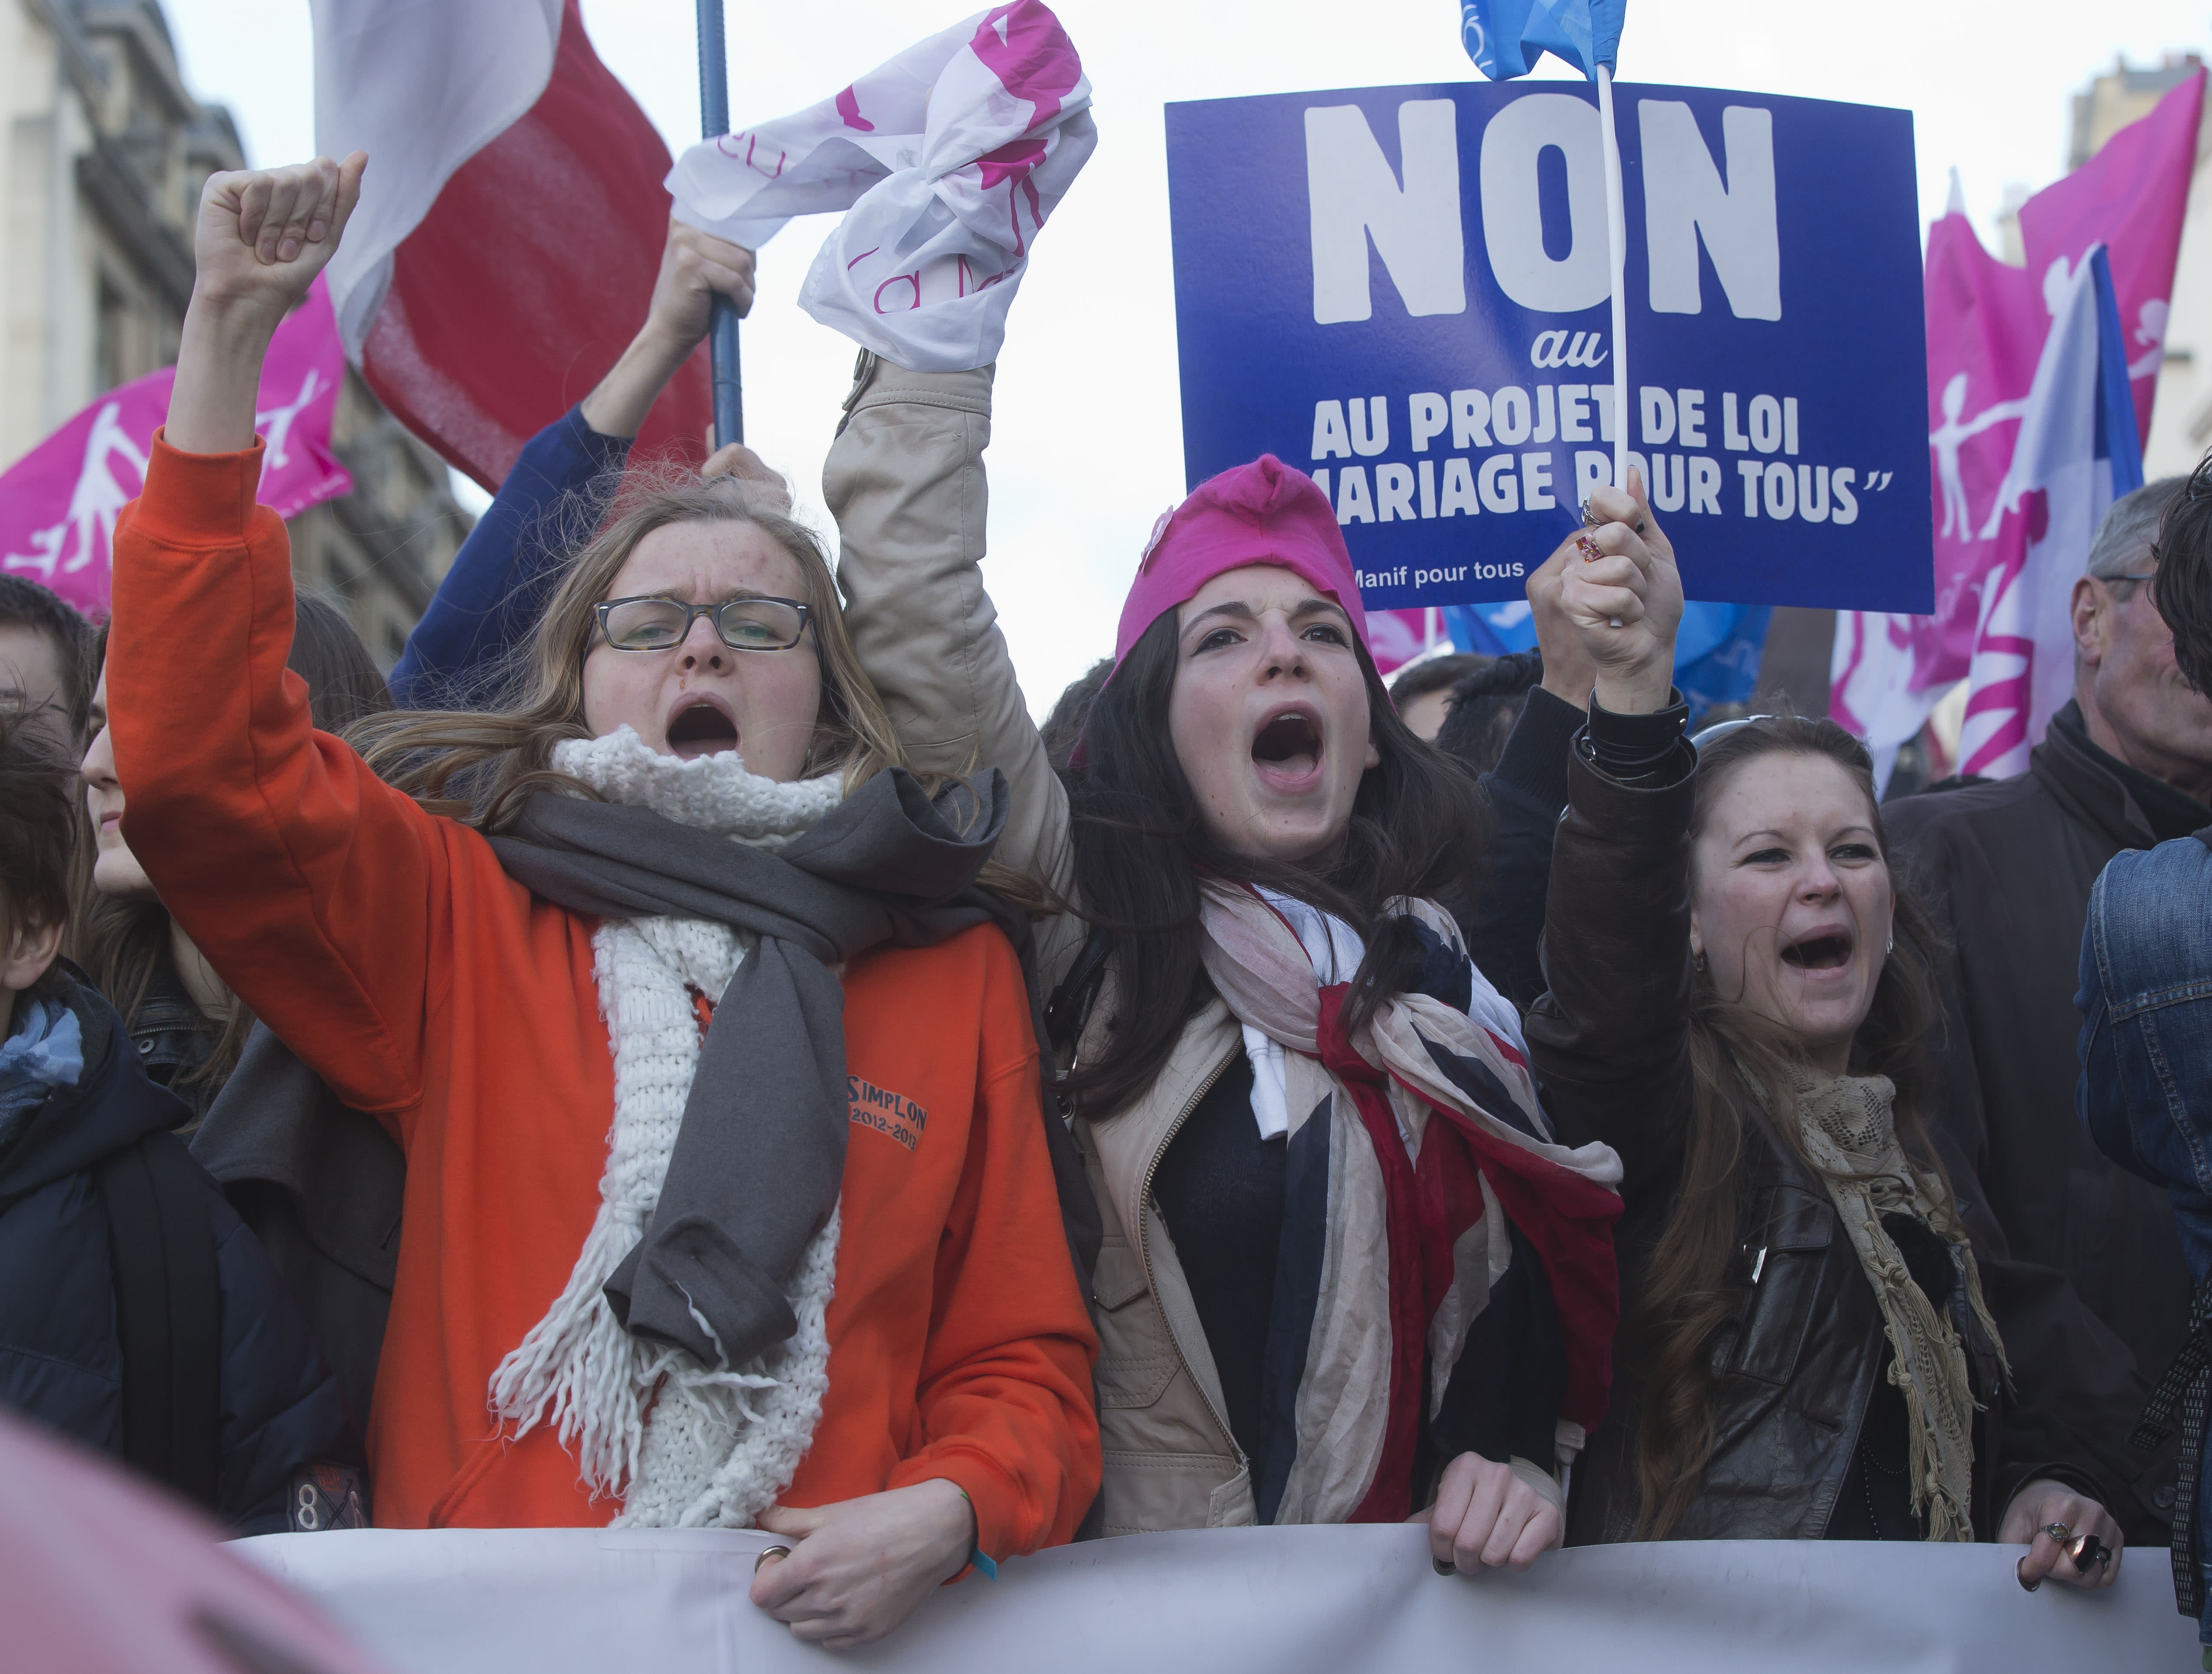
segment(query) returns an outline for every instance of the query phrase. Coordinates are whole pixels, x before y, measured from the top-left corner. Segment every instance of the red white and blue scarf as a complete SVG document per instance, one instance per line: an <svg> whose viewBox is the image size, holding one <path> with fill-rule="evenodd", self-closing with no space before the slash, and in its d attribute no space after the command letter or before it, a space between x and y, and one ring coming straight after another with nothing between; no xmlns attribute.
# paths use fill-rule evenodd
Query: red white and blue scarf
<svg viewBox="0 0 2212 1674"><path fill-rule="evenodd" d="M1216 989L1241 1022L1282 1046L1288 1154L1285 1214L1263 1391L1267 1434L1252 1464L1260 1519L1267 1524L1401 1520L1413 1510L1414 1474L1425 1434L1439 1461L1468 1450L1500 1461L1517 1455L1547 1470L1571 1458L1605 1413L1620 1299L1611 1228L1620 1212L1620 1161L1607 1146L1554 1143L1520 1047L1496 1022L1468 1016L1468 963L1456 926L1433 902L1393 903L1432 952L1442 979L1385 999L1369 1026L1349 1033L1341 1022L1349 983L1324 983L1285 914L1249 886L1209 884L1202 910L1205 965Z"/></svg>

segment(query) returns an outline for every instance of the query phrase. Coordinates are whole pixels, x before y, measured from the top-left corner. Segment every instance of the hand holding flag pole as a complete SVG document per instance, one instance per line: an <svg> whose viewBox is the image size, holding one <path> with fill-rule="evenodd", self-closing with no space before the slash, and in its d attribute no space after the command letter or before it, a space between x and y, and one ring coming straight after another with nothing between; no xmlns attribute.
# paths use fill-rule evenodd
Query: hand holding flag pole
<svg viewBox="0 0 2212 1674"><path fill-rule="evenodd" d="M1624 198L1611 77L1625 17L1626 0L1462 0L1462 41L1469 57L1489 79L1511 79L1528 73L1534 60L1548 51L1580 70L1597 85L1604 165L1611 298L1614 437L1613 484L1626 488L1630 424L1626 346L1626 232Z"/></svg>
<svg viewBox="0 0 2212 1674"><path fill-rule="evenodd" d="M712 301L709 332L715 447L744 441L738 315L734 302L719 294ZM702 137L711 140L730 132L723 0L696 0Z"/></svg>

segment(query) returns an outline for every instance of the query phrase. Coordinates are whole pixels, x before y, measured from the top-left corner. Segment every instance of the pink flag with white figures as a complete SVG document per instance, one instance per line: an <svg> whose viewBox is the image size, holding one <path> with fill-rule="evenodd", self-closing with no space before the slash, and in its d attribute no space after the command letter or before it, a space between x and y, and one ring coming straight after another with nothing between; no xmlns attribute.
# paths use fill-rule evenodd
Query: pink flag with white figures
<svg viewBox="0 0 2212 1674"><path fill-rule="evenodd" d="M809 109L690 148L667 177L679 220L754 249L795 216L837 210L848 211L817 254L799 297L813 318L907 368L931 371L969 370L995 359L1033 240L1096 146L1090 89L1075 49L1054 13L1038 0L1022 0L981 13L914 46Z"/></svg>
<svg viewBox="0 0 2212 1674"><path fill-rule="evenodd" d="M1435 649L1438 643L1449 639L1449 632L1441 623L1442 612L1435 607L1365 612L1369 646L1378 672L1386 678L1402 667Z"/></svg>
<svg viewBox="0 0 2212 1674"><path fill-rule="evenodd" d="M0 476L0 570L27 576L52 589L88 616L104 617L109 608L112 532L118 513L140 490L154 433L167 419L173 368L161 370L105 393ZM319 277L306 300L276 332L263 372L255 425L265 445L258 498L286 517L352 490L352 478L331 452L331 433L345 362L327 289Z"/></svg>
<svg viewBox="0 0 2212 1674"><path fill-rule="evenodd" d="M2093 246L2106 246L2123 326L2133 356L2129 366L2141 435L2148 435L2175 265L2197 143L2205 77L2200 73L2168 93L2149 116L2116 134L2087 164L2029 199L2020 214L2027 266L2014 269L1984 250L1955 196L1948 213L1929 228L1925 289L1936 559L1936 613L1929 617L1839 612L1832 665L1831 715L1868 741L1882 764L1919 730L1937 696L1969 673L1988 579L2021 570L2028 536L2023 516L2005 514L1996 501L2009 469L2039 358L2076 270ZM2071 654L2055 642L2048 656Z"/></svg>

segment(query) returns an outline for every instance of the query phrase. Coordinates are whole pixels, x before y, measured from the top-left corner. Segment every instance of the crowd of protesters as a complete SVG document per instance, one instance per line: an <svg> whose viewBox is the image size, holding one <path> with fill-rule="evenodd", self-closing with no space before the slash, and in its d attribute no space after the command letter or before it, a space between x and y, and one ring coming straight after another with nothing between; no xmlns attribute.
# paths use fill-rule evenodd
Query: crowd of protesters
<svg viewBox="0 0 2212 1674"><path fill-rule="evenodd" d="M924 374L865 354L824 469L836 569L771 471L738 446L691 472L629 459L629 440L724 297L750 303L749 253L676 226L646 322L606 380L527 444L386 683L331 602L294 592L283 524L258 504L254 398L268 338L334 250L358 192L362 158L210 180L168 423L115 539L112 618L98 630L27 581L0 585L0 1400L137 1466L246 1532L356 1525L757 1526L776 1537L751 1581L760 1607L832 1648L878 1638L965 1568L1078 1537L1259 1523L1420 1520L1442 1571L1529 1567L1560 1544L1709 1537L2012 1542L2022 1585L2108 1586L2128 1545L2175 1546L2183 1604L2202 1602L2195 1539L2212 1228L2205 1053L2212 1030L2212 470L2116 504L2075 587L2076 685L2023 776L1881 803L1865 749L1829 721L1778 714L1688 730L1673 676L1680 577L1641 484L1603 488L1528 589L1540 653L1425 660L1384 688L1335 514L1309 477L1267 456L1200 484L1139 557L1113 648L1034 724L983 581L993 369Z"/></svg>

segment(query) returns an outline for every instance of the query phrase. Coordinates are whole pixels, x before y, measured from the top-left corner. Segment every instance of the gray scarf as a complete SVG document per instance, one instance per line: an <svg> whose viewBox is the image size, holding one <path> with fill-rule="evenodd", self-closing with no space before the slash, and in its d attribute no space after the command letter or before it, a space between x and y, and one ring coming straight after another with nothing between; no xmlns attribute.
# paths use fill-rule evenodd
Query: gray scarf
<svg viewBox="0 0 2212 1674"><path fill-rule="evenodd" d="M743 1364L798 1329L784 1287L807 1243L826 1221L839 1196L849 1120L841 977L835 968L882 943L926 947L978 923L1000 921L1005 909L973 885L1007 818L1007 787L996 769L929 799L910 773L893 768L872 778L821 820L774 855L680 825L647 809L544 792L530 796L512 833L490 841L505 871L540 897L578 912L604 918L686 917L725 924L760 938L714 1006L657 1209L645 1235L603 1287L630 1336L682 1347L706 1366Z"/></svg>

